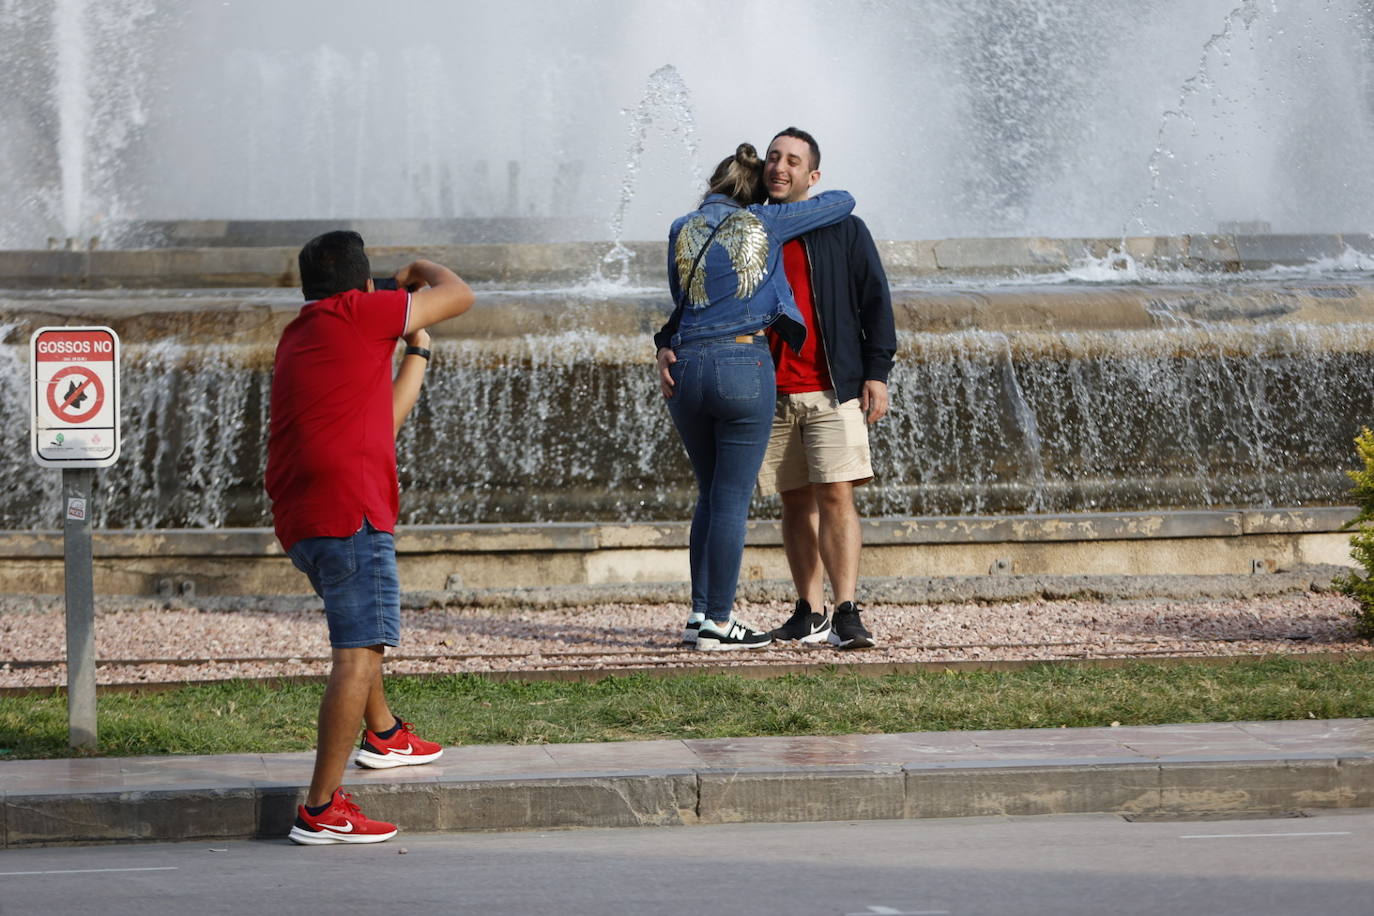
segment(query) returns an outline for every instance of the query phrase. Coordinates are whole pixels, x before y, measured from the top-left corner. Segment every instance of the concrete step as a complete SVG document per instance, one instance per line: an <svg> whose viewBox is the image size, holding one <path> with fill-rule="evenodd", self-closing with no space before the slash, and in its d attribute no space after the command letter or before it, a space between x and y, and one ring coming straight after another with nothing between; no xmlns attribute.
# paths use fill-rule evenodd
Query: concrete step
<svg viewBox="0 0 1374 916"><path fill-rule="evenodd" d="M1374 719L1350 719L868 735L665 740L596 744L455 747L433 764L381 771L354 769L344 784L369 817L396 822L404 832L539 829L1110 812L1125 816L1192 818L1324 808L1374 807ZM0 766L0 849L44 844L286 837L310 775L312 754L10 760Z"/></svg>

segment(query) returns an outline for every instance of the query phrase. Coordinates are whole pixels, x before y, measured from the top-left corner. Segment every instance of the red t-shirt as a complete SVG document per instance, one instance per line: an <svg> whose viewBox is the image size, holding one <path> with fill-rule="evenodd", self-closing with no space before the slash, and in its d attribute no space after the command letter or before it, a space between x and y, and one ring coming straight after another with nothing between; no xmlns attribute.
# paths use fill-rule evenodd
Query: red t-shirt
<svg viewBox="0 0 1374 916"><path fill-rule="evenodd" d="M799 239L793 239L783 245L783 259L784 269L796 302L807 328L806 340L799 354L786 345L780 336L770 330L769 338L776 368L777 393L782 394L797 394L832 389L823 343L818 328L810 279L809 264L804 246Z"/></svg>
<svg viewBox="0 0 1374 916"><path fill-rule="evenodd" d="M274 357L266 485L272 503L275 531L285 551L306 537L351 537L362 525L364 517L378 530L394 532L399 510L392 398L392 362L397 339L405 333L410 297L406 291L348 292L306 304L283 332Z"/></svg>

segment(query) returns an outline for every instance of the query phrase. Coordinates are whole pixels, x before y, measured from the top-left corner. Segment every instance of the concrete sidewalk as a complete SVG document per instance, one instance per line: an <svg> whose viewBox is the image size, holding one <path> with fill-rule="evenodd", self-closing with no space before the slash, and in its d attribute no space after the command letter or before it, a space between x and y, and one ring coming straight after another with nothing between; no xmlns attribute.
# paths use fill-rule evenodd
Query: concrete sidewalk
<svg viewBox="0 0 1374 916"><path fill-rule="evenodd" d="M810 821L1100 812L1178 818L1319 808L1374 807L1374 718L1105 728L954 732L449 748L435 764L379 771L351 770L345 785L369 816L396 822L406 832ZM53 843L285 837L310 774L312 754L9 761L0 765L0 849Z"/></svg>

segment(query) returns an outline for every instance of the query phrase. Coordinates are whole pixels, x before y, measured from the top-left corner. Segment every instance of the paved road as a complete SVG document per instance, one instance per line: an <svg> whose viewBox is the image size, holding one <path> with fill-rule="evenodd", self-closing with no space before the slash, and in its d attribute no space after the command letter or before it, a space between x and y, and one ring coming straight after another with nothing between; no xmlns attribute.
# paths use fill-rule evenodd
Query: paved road
<svg viewBox="0 0 1374 916"><path fill-rule="evenodd" d="M1133 823L1109 815L665 828L412 836L378 846L299 848L282 841L163 844L11 850L0 856L0 915L39 913L159 916L280 913L455 913L512 916L627 914L661 916L897 916L901 914L1092 916L1374 914L1374 810L1328 812L1305 818Z"/></svg>

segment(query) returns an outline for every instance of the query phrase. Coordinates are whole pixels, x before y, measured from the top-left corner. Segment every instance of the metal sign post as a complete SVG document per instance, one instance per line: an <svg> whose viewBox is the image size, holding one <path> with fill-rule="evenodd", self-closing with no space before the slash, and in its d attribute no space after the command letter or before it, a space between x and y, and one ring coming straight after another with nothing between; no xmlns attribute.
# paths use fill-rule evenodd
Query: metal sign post
<svg viewBox="0 0 1374 916"><path fill-rule="evenodd" d="M33 456L40 466L63 468L64 547L69 729L69 744L75 748L95 748L97 739L94 627L93 557L91 529L94 468L110 466L117 460L120 448L119 407L119 339L112 329L102 327L37 329L30 340L33 389L31 423Z"/></svg>
<svg viewBox="0 0 1374 916"><path fill-rule="evenodd" d="M89 517L90 497L94 472L89 469L63 469L65 595L69 729L69 745L74 748L94 748L97 743L96 674L94 643L93 558Z"/></svg>

